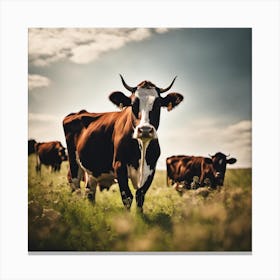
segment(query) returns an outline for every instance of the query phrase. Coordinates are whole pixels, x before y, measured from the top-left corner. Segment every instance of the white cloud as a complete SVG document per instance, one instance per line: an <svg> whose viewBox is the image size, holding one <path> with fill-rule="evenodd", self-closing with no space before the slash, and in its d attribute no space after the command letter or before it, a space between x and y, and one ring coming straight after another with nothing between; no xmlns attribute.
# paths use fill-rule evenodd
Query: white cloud
<svg viewBox="0 0 280 280"><path fill-rule="evenodd" d="M150 29L140 28L136 29L133 29L135 30L130 31L128 35L129 41L140 41L145 39L151 36L152 34Z"/></svg>
<svg viewBox="0 0 280 280"><path fill-rule="evenodd" d="M60 120L60 118L56 116L52 115L44 114L33 113L29 113L28 116L29 123L30 122L49 122L56 121Z"/></svg>
<svg viewBox="0 0 280 280"><path fill-rule="evenodd" d="M65 59L69 59L75 63L82 64L91 62L98 58L101 54L114 49L118 49L130 42L144 40L152 36L153 32L162 33L169 31L165 28L150 29L144 28L138 28L104 29L100 28L96 29L81 28L57 28L31 28L29 31L29 62L36 66L46 66L52 63Z"/></svg>
<svg viewBox="0 0 280 280"><path fill-rule="evenodd" d="M157 28L154 30L158 33L163 33L168 32L169 29L167 28Z"/></svg>
<svg viewBox="0 0 280 280"><path fill-rule="evenodd" d="M46 77L39 75L28 75L28 86L29 90L32 90L36 88L48 87L50 84L50 80Z"/></svg>

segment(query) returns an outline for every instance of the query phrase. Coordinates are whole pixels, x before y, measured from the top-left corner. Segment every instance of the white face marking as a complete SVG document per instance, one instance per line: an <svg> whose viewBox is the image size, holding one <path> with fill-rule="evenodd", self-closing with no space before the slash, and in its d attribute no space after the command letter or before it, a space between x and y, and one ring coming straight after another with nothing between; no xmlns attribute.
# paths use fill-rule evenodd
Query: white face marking
<svg viewBox="0 0 280 280"><path fill-rule="evenodd" d="M135 96L139 98L139 112L141 113L141 117L140 124L142 125L146 124L150 124L149 116L149 112L152 110L154 102L157 96L157 93L155 89L154 88L150 89L140 88L136 91Z"/></svg>
<svg viewBox="0 0 280 280"><path fill-rule="evenodd" d="M133 138L137 139L137 129L142 126L151 126L149 116L149 112L152 111L154 102L156 98L158 96L157 92L154 88L150 89L143 88L139 88L135 93L135 96L139 98L139 113L141 113L141 118L140 122L134 131ZM156 129L155 131L155 138L157 138Z"/></svg>

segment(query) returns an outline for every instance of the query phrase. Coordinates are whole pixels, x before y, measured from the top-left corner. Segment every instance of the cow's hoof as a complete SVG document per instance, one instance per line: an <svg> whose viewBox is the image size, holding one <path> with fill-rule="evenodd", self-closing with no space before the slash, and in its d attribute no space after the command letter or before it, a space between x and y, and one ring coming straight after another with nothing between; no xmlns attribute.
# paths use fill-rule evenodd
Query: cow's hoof
<svg viewBox="0 0 280 280"><path fill-rule="evenodd" d="M132 203L133 197L131 198L132 197L127 197L124 191L122 193L122 200L124 205L127 210L130 210Z"/></svg>
<svg viewBox="0 0 280 280"><path fill-rule="evenodd" d="M126 210L129 211L130 211L132 203L132 199L131 201L129 200L125 202L124 205Z"/></svg>
<svg viewBox="0 0 280 280"><path fill-rule="evenodd" d="M81 196L82 194L81 189L77 189L73 191L76 195Z"/></svg>

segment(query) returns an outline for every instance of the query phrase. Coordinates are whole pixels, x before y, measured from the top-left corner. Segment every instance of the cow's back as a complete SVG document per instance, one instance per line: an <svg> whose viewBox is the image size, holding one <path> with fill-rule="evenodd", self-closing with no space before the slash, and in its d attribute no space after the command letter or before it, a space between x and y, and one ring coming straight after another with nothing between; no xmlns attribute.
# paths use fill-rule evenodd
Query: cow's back
<svg viewBox="0 0 280 280"><path fill-rule="evenodd" d="M83 163L84 167L90 170L94 170L94 173L101 174L103 169L112 169L113 144L112 143L113 131L116 117L120 112L98 113L90 113L84 110L77 113L72 113L65 117L63 121L64 132L66 139L70 169L70 173L68 176L68 181L71 182L71 177L75 179L78 175L77 150L83 159ZM94 160L92 159L92 155L94 155Z"/></svg>
<svg viewBox="0 0 280 280"><path fill-rule="evenodd" d="M186 176L187 165L188 163L192 158L191 156L179 155L174 156L169 157L166 159L167 173L168 178L169 178L177 182L184 181Z"/></svg>
<svg viewBox="0 0 280 280"><path fill-rule="evenodd" d="M166 162L167 164L167 176L171 179L176 182L180 182L185 181L190 183L192 180L194 176L196 176L200 178L203 172L203 166L205 165L203 157L180 155L178 156L174 156L167 158Z"/></svg>

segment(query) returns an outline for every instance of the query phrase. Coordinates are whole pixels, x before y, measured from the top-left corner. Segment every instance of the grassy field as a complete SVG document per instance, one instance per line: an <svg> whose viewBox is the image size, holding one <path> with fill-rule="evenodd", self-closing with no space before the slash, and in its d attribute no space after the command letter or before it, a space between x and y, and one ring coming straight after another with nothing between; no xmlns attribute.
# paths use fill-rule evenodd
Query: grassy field
<svg viewBox="0 0 280 280"><path fill-rule="evenodd" d="M28 159L29 163L28 192L28 235L30 251L166 251L170 252L195 251L251 251L252 247L251 201L251 192L252 186L251 169L231 169L227 170L224 187L220 189L210 191L205 188L186 191L181 195L173 189L166 186L166 176L164 171L157 171L153 183L146 195L143 214L139 214L136 210L135 199L130 212L126 211L122 204L117 183L108 191L97 191L96 198L96 204L92 205L83 195L84 189L80 193L71 193L66 178L68 163L64 162L60 173L53 173L43 165L41 177L35 173L35 156L31 155Z"/></svg>

